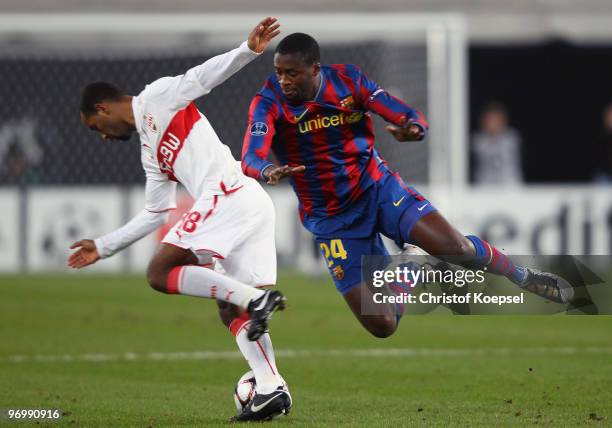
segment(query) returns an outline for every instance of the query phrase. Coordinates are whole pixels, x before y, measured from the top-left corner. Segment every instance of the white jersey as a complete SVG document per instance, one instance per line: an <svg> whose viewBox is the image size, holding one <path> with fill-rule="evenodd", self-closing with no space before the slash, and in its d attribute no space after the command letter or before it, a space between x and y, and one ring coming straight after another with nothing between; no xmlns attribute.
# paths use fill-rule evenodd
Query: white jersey
<svg viewBox="0 0 612 428"><path fill-rule="evenodd" d="M124 226L94 241L102 259L110 256L151 232L168 220L165 211L175 208L176 182L182 183L195 200L216 195L229 194L243 186L247 178L242 172L239 164L233 157L228 147L221 142L208 121L196 108L193 101L209 92L258 56L244 42L238 48L210 59L179 76L161 78L150 84L137 96L131 99L136 128L140 138L142 163L146 176L146 196L145 209Z"/></svg>
<svg viewBox="0 0 612 428"><path fill-rule="evenodd" d="M137 96L133 98L132 104L136 126L141 141L141 161L146 174L146 209L155 212L175 208L175 194L176 182L181 182L195 200L205 196L228 193L244 184L244 177L239 164L233 157L228 147L222 143L204 115L198 111L193 101L209 92L257 56L244 42L240 47L191 69L181 76L161 78L150 84Z"/></svg>

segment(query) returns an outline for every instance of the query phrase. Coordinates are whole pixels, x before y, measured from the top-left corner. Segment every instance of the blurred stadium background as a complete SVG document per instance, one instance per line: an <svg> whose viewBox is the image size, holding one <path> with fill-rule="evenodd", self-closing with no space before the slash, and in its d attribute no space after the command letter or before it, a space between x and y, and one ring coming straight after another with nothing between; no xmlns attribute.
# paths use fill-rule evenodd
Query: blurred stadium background
<svg viewBox="0 0 612 428"><path fill-rule="evenodd" d="M0 205L4 207L0 233L0 271L9 272L62 270L69 243L82 236L96 236L120 225L141 208L143 179L138 151L133 144L103 144L78 122L79 89L90 80L112 80L134 94L156 77L181 73L190 66L239 43L256 17L272 12L281 18L285 32L308 31L321 40L324 62L351 62L360 65L374 80L425 112L433 128L426 144L398 145L384 132L382 120L376 120L380 151L406 180L418 186L463 232L480 234L514 254L609 254L612 244L612 205L606 183L610 182L612 140L603 136L602 113L611 98L612 32L604 18L612 9L606 2L576 3L560 1L517 2L501 7L495 2L385 2L375 12L368 2L351 2L350 12L343 1L325 3L330 14L304 15L298 4L263 1L253 13L240 2L182 2L170 9L164 2L138 2L89 4L61 1L49 3L7 1L0 8L0 94ZM521 180L510 183L475 183L474 172L477 166L472 136L480 126L480 111L493 101L505 107L512 128L520 134ZM198 103L224 141L239 159L248 103L272 69L270 52ZM278 248L281 265L317 274L325 269L295 213L296 202L287 185L271 190L278 209ZM100 270L141 272L157 240L153 237L94 268ZM183 195L181 205L185 209L190 203Z"/></svg>
<svg viewBox="0 0 612 428"><path fill-rule="evenodd" d="M148 290L142 274L163 230L84 272L67 273L65 265L69 245L78 238L98 236L123 224L143 206L143 175L136 142L105 144L78 122L79 88L93 80L112 80L134 94L154 78L183 72L189 67L240 43L257 18L270 14L280 18L284 32L305 31L320 39L324 62L352 62L362 67L373 79L426 113L432 128L426 143L401 145L386 137L381 120L377 120L378 146L391 165L432 200L462 232L479 234L511 254L608 254L612 253L612 131L606 129L602 115L612 99L612 3L598 0L442 1L257 1L194 1L109 0L102 2L23 0L0 1L0 258L0 334L0 406L55 406L67 410L76 426L194 425L222 423L221 415L231 411L230 387L246 367L233 353L235 346L217 321L214 307L193 299L171 299ZM269 189L277 209L277 245L282 272L279 283L291 298L291 313L280 314L273 330L281 367L300 402L294 426L413 424L461 425L526 424L570 425L610 421L610 317L408 317L398 334L384 342L371 340L352 317L335 290L310 236L300 227L294 193L286 185ZM222 139L239 159L249 100L272 70L270 52L197 103ZM480 184L475 175L479 160L475 134L482 133L481 111L493 101L503 106L520 141L521 180ZM179 200L180 209L188 209L191 201L184 193ZM176 404L167 397L193 397ZM201 356L201 349L222 354ZM209 398L228 394L216 404ZM312 416L309 408L324 410ZM396 413L406 407L411 414Z"/></svg>

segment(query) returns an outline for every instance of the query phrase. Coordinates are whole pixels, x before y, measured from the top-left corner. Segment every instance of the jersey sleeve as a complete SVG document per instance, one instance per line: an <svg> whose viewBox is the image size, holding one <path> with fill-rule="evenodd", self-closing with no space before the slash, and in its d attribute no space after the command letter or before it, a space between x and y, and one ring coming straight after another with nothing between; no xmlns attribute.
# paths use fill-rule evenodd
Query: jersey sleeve
<svg viewBox="0 0 612 428"><path fill-rule="evenodd" d="M167 180L163 175L157 175L151 171L146 171L147 179L145 189L145 209L139 213L131 220L123 226L116 230L98 238L94 241L101 258L106 258L125 248L163 225L168 219L168 211L175 208L176 187L177 183Z"/></svg>
<svg viewBox="0 0 612 428"><path fill-rule="evenodd" d="M354 70L358 93L364 107L368 110L374 112L390 123L400 126L402 117L406 117L413 124L420 126L424 132L427 130L429 125L421 112L390 94L373 81L362 71L357 66L353 66Z"/></svg>
<svg viewBox="0 0 612 428"><path fill-rule="evenodd" d="M242 159L242 169L245 174L256 179L263 179L262 173L267 168L274 165L272 162L268 161L268 157L273 139L276 132L275 127L275 123L280 114L276 103L272 100L257 94L250 104L249 112L248 123L243 142Z"/></svg>
<svg viewBox="0 0 612 428"><path fill-rule="evenodd" d="M145 188L145 209L150 212L156 213L163 212L176 208L176 191L177 183L164 178L163 176L157 176L147 171L147 178Z"/></svg>
<svg viewBox="0 0 612 428"><path fill-rule="evenodd" d="M116 230L94 240L95 245L101 258L106 258L111 256L152 232L167 222L169 217L168 212L151 212L147 210L143 210L122 227Z"/></svg>
<svg viewBox="0 0 612 428"><path fill-rule="evenodd" d="M207 94L214 88L222 83L258 56L259 54L250 50L245 40L239 47L220 55L211 58L203 63L188 70L185 74L172 77L163 77L148 85L143 92L144 96L150 100L164 105L172 109L178 110L183 108L196 99Z"/></svg>

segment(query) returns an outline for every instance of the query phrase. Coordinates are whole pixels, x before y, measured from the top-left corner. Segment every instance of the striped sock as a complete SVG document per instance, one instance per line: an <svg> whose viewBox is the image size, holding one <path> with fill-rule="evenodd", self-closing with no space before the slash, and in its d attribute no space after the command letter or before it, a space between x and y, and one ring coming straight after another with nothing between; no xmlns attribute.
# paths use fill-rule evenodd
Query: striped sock
<svg viewBox="0 0 612 428"><path fill-rule="evenodd" d="M528 275L526 268L514 265L510 258L482 239L473 235L465 237L471 241L475 248L476 252L476 256L472 263L475 268L487 268L487 272L499 275L503 275L516 284L521 285L526 281Z"/></svg>

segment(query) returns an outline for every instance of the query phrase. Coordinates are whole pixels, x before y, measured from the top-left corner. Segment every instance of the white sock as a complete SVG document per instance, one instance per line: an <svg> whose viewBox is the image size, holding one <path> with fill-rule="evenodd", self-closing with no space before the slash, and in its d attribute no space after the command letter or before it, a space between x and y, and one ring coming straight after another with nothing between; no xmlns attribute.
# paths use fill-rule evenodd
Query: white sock
<svg viewBox="0 0 612 428"><path fill-rule="evenodd" d="M205 267L189 265L190 266L181 266L173 268L168 276L167 285L168 292L199 297L216 299L228 302L246 309L250 301L258 298L265 293L263 291L249 286Z"/></svg>
<svg viewBox="0 0 612 428"><path fill-rule="evenodd" d="M277 387L282 385L282 381L275 362L275 358L271 339L268 333L263 334L257 341L249 341L247 335L248 325L250 321L247 313L233 320L230 326L230 330L235 337L239 348L254 373L256 381L256 392L263 394L269 394L276 390Z"/></svg>

